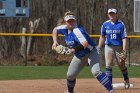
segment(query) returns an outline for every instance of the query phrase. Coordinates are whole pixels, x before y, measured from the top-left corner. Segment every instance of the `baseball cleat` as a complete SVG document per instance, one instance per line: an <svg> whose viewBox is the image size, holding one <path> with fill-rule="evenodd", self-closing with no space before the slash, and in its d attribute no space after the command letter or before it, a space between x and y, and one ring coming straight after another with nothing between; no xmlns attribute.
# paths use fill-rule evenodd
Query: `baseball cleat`
<svg viewBox="0 0 140 93"><path fill-rule="evenodd" d="M112 90L108 93L117 93L113 90Z"/></svg>
<svg viewBox="0 0 140 93"><path fill-rule="evenodd" d="M130 83L129 82L125 82L124 85L125 89L129 89L130 85Z"/></svg>
<svg viewBox="0 0 140 93"><path fill-rule="evenodd" d="M67 90L63 93L69 93L71 93L69 92L67 91L69 90ZM75 92L71 92L72 93L73 93Z"/></svg>

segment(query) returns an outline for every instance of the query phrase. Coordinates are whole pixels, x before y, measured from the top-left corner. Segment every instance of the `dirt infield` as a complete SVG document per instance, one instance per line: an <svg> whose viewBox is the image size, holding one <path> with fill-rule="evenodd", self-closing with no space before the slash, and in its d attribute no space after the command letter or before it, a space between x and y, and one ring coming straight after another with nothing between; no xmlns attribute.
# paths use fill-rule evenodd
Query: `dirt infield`
<svg viewBox="0 0 140 93"><path fill-rule="evenodd" d="M0 81L0 93L64 93L64 92L66 89L66 83L64 79L63 80L61 79L48 79L50 80L46 79L48 80L14 80ZM107 92L96 79L78 79L77 82L75 89L75 92L78 93L107 93ZM138 78L132 78L130 79L131 83L135 86L134 87L133 89L126 89L128 90L120 89L116 90L115 89L116 93L140 93L140 79ZM116 83L122 82L123 80L124 79L115 78L114 81Z"/></svg>

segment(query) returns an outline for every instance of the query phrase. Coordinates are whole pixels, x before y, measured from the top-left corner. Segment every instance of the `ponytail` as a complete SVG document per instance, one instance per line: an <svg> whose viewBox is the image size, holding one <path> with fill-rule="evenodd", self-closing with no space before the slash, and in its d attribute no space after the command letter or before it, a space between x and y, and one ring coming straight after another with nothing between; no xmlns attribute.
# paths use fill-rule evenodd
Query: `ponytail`
<svg viewBox="0 0 140 93"><path fill-rule="evenodd" d="M65 25L65 21L63 17L59 19L57 25L57 26L64 25Z"/></svg>

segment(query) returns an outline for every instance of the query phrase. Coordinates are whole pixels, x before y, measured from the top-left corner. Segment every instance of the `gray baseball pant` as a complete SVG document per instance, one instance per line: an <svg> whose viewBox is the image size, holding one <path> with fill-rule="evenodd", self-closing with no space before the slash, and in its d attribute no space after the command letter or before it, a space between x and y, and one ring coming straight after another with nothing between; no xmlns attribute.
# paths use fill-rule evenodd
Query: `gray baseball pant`
<svg viewBox="0 0 140 93"><path fill-rule="evenodd" d="M84 61L83 62L84 58L88 59L88 64L89 64L91 71L94 76L100 72L102 72L100 70L99 59L100 61L99 57L99 53L97 49L98 48L94 48L89 54L84 57L80 58L79 58L75 56L73 58L69 66L67 74L67 79L72 80L76 79L77 76L81 71L87 63L86 61Z"/></svg>
<svg viewBox="0 0 140 93"><path fill-rule="evenodd" d="M120 46L115 46L109 45L105 45L105 57L106 67L112 67L113 63L113 59L115 58L114 55L115 52L116 54L122 50L122 47ZM118 59L119 59L118 55L117 58Z"/></svg>

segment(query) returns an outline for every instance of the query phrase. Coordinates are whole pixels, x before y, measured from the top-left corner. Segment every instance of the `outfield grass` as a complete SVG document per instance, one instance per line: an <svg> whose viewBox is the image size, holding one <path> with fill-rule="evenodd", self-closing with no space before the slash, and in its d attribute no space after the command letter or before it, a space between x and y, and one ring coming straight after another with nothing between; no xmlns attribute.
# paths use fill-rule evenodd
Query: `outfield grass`
<svg viewBox="0 0 140 93"><path fill-rule="evenodd" d="M0 80L15 80L32 79L62 79L66 78L67 66L0 66ZM139 70L140 72L140 67L128 67L129 72L129 76L135 78L136 78L140 77L140 75ZM90 71L89 67L86 66L83 70L78 77L79 78L91 78L93 77ZM113 74L115 78L122 77L122 75L119 69L117 68L119 67L114 67L113 70ZM104 67L102 70L105 71Z"/></svg>

